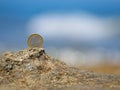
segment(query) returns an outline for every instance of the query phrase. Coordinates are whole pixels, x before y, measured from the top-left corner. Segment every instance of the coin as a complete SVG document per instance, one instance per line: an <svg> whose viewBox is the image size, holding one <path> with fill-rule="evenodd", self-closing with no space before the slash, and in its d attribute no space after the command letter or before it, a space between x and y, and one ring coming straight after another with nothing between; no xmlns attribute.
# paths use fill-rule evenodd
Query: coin
<svg viewBox="0 0 120 90"><path fill-rule="evenodd" d="M33 34L29 36L28 41L28 46L31 48L37 47L41 48L43 45L43 39L41 35L37 34Z"/></svg>

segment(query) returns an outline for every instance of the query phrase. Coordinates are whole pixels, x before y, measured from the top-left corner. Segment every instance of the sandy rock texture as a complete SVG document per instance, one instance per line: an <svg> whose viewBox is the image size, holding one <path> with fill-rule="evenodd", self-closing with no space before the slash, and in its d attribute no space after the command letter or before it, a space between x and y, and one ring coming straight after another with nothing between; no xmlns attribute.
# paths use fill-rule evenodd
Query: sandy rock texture
<svg viewBox="0 0 120 90"><path fill-rule="evenodd" d="M80 90L80 88L87 88L82 90L91 90L90 87L94 87L98 89L91 89L94 90L102 90L98 88L104 88L104 90L120 90L120 75L116 75L102 74L86 71L81 69L69 66L63 62L54 58L53 58L46 54L45 50L42 48L27 48L29 49L25 49L18 52L5 52L0 58L0 90L22 90L20 89L27 90L75 90Z"/></svg>

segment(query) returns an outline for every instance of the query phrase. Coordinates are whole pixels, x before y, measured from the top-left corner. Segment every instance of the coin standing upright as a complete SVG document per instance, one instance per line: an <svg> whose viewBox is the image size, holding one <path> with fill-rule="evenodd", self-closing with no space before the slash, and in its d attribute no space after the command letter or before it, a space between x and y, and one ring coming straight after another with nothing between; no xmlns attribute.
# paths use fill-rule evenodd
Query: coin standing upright
<svg viewBox="0 0 120 90"><path fill-rule="evenodd" d="M28 41L29 42L27 42L29 47L32 48L36 47L41 48L43 45L43 41L44 43L42 36L38 34L33 34L29 36Z"/></svg>

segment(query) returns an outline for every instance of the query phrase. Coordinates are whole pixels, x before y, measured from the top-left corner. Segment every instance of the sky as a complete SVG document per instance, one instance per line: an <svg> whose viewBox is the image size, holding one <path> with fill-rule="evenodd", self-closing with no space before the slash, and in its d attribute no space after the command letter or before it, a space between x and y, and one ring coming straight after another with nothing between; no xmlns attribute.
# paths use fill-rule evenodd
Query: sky
<svg viewBox="0 0 120 90"><path fill-rule="evenodd" d="M84 50L89 50L90 53L94 51L93 55L96 51L98 52L103 54L106 52L114 52L115 53L120 51L120 40L119 42L120 34L120 1L118 0L30 0L0 0L0 48L1 46L0 52L7 50L18 50L29 47L27 45L27 40L29 35L33 33L37 33L43 36L44 40L44 48L49 48L47 52L52 52L49 50L53 49L56 55L63 59L62 51L61 49L66 50L65 53L76 51L76 52L80 51L81 50L86 51ZM75 56L79 54L78 53L74 55L71 52L72 60L70 61L74 60L72 59L80 58ZM120 58L116 55L120 55L118 53L114 55L116 58ZM101 55L95 55L99 57L102 55L100 54ZM57 50L59 50L57 55ZM110 53L109 57L112 54Z"/></svg>

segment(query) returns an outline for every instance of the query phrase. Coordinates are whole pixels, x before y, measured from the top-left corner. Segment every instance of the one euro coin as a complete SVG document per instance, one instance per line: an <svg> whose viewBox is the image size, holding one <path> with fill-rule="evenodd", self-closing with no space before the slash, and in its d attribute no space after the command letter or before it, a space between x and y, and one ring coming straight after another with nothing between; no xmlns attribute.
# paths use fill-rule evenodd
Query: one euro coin
<svg viewBox="0 0 120 90"><path fill-rule="evenodd" d="M29 36L28 41L28 46L31 48L37 47L40 48L43 46L43 41L44 43L42 36L38 34L33 34Z"/></svg>

